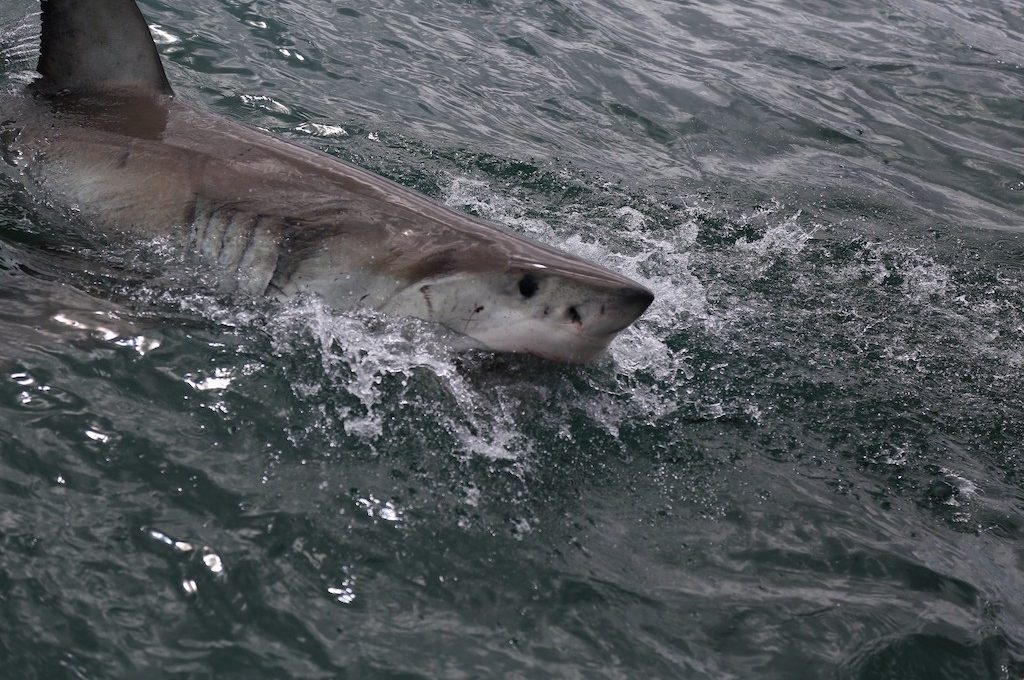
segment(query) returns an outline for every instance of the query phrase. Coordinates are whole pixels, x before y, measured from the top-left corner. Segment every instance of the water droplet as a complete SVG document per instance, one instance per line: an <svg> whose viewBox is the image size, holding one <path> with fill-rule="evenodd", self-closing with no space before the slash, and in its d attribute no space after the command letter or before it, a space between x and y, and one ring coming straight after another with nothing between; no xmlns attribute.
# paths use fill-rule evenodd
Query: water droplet
<svg viewBox="0 0 1024 680"><path fill-rule="evenodd" d="M108 443L111 438L110 436L101 432L91 429L85 432L86 436L93 441L97 441L101 443Z"/></svg>
<svg viewBox="0 0 1024 680"><path fill-rule="evenodd" d="M203 556L203 562L212 574L220 574L224 572L224 568L222 560L216 553L209 552Z"/></svg>

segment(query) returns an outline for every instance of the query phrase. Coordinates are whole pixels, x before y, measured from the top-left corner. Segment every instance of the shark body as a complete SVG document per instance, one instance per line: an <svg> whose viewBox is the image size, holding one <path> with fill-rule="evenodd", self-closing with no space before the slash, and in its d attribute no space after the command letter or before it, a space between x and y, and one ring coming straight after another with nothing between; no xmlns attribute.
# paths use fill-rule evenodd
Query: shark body
<svg viewBox="0 0 1024 680"><path fill-rule="evenodd" d="M194 254L214 270L223 287L254 295L291 296L302 293L320 295L330 307L341 310L362 306L437 322L467 339L467 345L573 362L590 360L648 307L654 296L640 284L600 266L514 234L494 224L457 211L363 169L194 107L173 96L143 16L132 0L43 0L40 79L25 89L3 95L0 105L6 129L4 155L53 200L77 210L88 223L117 238L166 240Z"/></svg>

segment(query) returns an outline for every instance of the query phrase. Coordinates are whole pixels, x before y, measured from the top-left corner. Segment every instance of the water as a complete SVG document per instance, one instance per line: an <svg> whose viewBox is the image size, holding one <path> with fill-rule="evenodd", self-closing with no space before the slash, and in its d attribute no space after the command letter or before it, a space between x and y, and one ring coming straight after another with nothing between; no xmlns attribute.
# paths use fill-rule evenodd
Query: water
<svg viewBox="0 0 1024 680"><path fill-rule="evenodd" d="M1024 51L1024 3L991 1L898 3L593 1L493 2L159 2L143 2L179 96L355 162L412 187L638 277L659 294L649 313L594 366L565 368L529 358L450 353L426 325L365 315L331 316L310 299L286 305L218 298L152 244L121 254L92 251L74 218L30 196L14 172L0 184L0 668L10 678L662 677L667 678L1020 678L1024 673ZM0 12L5 88L23 82L34 61L34 2L12 0Z"/></svg>

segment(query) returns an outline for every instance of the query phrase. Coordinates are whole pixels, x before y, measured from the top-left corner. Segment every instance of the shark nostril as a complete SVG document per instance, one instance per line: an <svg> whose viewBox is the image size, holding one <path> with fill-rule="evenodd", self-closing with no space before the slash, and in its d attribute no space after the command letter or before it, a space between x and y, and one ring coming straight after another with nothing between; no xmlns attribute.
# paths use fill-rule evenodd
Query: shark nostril
<svg viewBox="0 0 1024 680"><path fill-rule="evenodd" d="M567 311L567 314L571 322L577 324L582 324L582 319L577 308L574 306L570 306Z"/></svg>

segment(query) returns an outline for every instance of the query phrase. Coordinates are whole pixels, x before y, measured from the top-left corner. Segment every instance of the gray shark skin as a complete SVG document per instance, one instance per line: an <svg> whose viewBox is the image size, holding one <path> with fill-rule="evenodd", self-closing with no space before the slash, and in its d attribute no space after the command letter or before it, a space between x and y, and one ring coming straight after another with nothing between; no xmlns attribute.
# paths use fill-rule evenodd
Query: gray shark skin
<svg viewBox="0 0 1024 680"><path fill-rule="evenodd" d="M173 97L143 17L132 0L43 0L40 79L23 90L0 95L0 115L5 129L4 156L18 165L24 182L40 188L49 199L78 210L89 225L110 236L138 241L162 237L213 269L223 288L249 294L282 297L313 293L340 312L362 306L437 322L465 338L465 346L524 353L567 362L589 361L647 309L654 297L645 287L616 273L458 211L355 166L195 108Z"/></svg>

